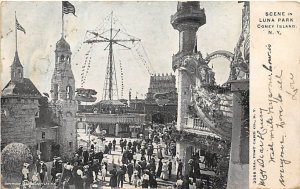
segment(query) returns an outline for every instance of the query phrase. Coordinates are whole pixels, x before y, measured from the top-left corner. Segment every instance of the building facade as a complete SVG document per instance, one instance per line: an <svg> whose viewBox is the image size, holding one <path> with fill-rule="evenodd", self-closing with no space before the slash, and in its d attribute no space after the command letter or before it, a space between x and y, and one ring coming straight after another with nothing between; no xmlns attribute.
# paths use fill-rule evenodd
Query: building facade
<svg viewBox="0 0 300 189"><path fill-rule="evenodd" d="M87 134L88 132L93 133L98 127L101 131L105 131L106 135L106 136L125 137L135 137L137 133L141 132L141 130L135 128L137 127L131 127L133 126L140 126L137 128L141 128L145 121L145 114L127 113L120 114L116 114L92 113L86 113L80 112L82 113L77 113L76 117L77 119L77 128L80 129L85 129Z"/></svg>
<svg viewBox="0 0 300 189"><path fill-rule="evenodd" d="M30 148L33 154L36 154L36 133L34 132L36 129L36 120L39 116L39 99L41 98L41 94L29 78L24 78L23 71L23 67L19 59L18 53L16 50L14 59L11 68L11 79L2 91L1 98L1 150L10 143L16 142L25 144Z"/></svg>
<svg viewBox="0 0 300 189"><path fill-rule="evenodd" d="M157 74L150 76L150 82L147 95L145 101L145 108L146 120L155 123L163 124L167 123L171 123L176 121L177 109L177 95L176 80L175 75L169 74Z"/></svg>
<svg viewBox="0 0 300 189"><path fill-rule="evenodd" d="M58 131L58 135L59 151L62 157L71 158L76 149L77 145L76 124L76 113L78 109L78 103L75 99L75 81L72 70L71 65L71 53L70 46L67 42L64 37L60 37L62 38L56 43L55 56L55 66L51 81L51 100L49 105L51 108L55 118L57 121L59 126Z"/></svg>
<svg viewBox="0 0 300 189"><path fill-rule="evenodd" d="M171 23L174 28L179 31L179 52L173 56L173 68L177 75L178 83L178 109L177 130L181 132L181 138L177 143L177 150L184 162L185 166L185 173L190 173L193 169L193 165L190 160L197 161L202 158L207 162L212 159L225 157L227 162L230 153L230 161L222 166L229 167L222 175L217 175L218 172L212 171L207 171L207 166L203 169L201 169L199 177L207 180L206 184L210 185L209 180L218 177L225 182L218 186L214 185L215 188L224 188L224 183L229 188L248 188L248 179L249 161L248 157L249 143L248 129L249 111L249 3L244 3L242 19L242 32L237 45L233 53L222 50L214 52L209 55L204 59L199 51L197 51L197 42L196 33L199 27L206 24L206 17L204 9L200 9L200 2L179 2L177 8L177 12L171 16ZM230 74L227 82L220 86L215 84L215 72L207 65L212 58L221 56L230 61ZM223 162L219 159L214 163L210 163L209 168L212 165L217 166L217 162Z"/></svg>
<svg viewBox="0 0 300 189"><path fill-rule="evenodd" d="M181 133L181 137L177 143L177 150L185 166L185 173L190 173L195 168L190 160L205 162L212 161L209 165L205 165L198 176L202 179L206 180L208 185L215 184L209 181L215 177L221 178L220 171L207 171L207 168L216 168L217 164L221 159L215 160L213 159L225 157L227 160L230 153L230 158L228 180L227 188L241 188L241 186L248 188L247 165L247 159L248 153L241 148L248 150L247 145L247 124L245 124L249 116L247 107L247 103L241 102L243 96L246 100L250 97L245 94L249 88L247 70L249 63L249 48L242 45L242 41L249 45L249 30L244 29L248 27L245 20L249 20L249 10L247 14L249 4L245 3L243 14L243 31L236 47L233 53L224 50L213 52L204 59L199 51L197 51L197 42L196 33L199 27L206 24L206 17L204 9L200 8L200 2L179 2L177 8L177 12L171 16L171 23L174 28L179 31L179 52L173 56L173 68L177 75L178 83L178 103L177 130ZM215 73L208 65L209 61L214 57L220 56L225 57L230 63L230 75L227 82L220 86L215 84ZM214 185L215 188L224 188L228 179L223 177L224 183L218 186Z"/></svg>

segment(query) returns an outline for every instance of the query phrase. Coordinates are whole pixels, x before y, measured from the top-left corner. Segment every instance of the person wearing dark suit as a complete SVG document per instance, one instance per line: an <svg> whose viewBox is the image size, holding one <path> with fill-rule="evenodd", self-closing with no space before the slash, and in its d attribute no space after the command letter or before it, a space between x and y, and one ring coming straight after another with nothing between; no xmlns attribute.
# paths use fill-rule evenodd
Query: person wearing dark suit
<svg viewBox="0 0 300 189"><path fill-rule="evenodd" d="M118 170L117 171L117 175L118 179L117 177L118 183L118 189L119 187L123 188L123 184L125 176L125 173L123 167L122 167Z"/></svg>
<svg viewBox="0 0 300 189"><path fill-rule="evenodd" d="M156 176L159 178L160 178L162 170L163 162L162 164L162 159L159 159L157 172Z"/></svg>
<svg viewBox="0 0 300 189"><path fill-rule="evenodd" d="M113 147L113 151L115 151L116 141L116 139L114 138L112 143Z"/></svg>
<svg viewBox="0 0 300 189"><path fill-rule="evenodd" d="M129 164L127 166L127 171L129 179L129 183L131 186L131 181L134 169L133 163L129 162Z"/></svg>
<svg viewBox="0 0 300 189"><path fill-rule="evenodd" d="M168 166L169 180L171 178L172 164L172 162L170 158L168 165Z"/></svg>
<svg viewBox="0 0 300 189"><path fill-rule="evenodd" d="M110 176L110 181L109 185L110 185L112 189L116 188L118 184L118 177L117 172L116 165L113 165L113 169L110 171L111 177Z"/></svg>
<svg viewBox="0 0 300 189"><path fill-rule="evenodd" d="M182 176L183 163L182 162L180 158L178 161L177 175L177 179L181 178Z"/></svg>
<svg viewBox="0 0 300 189"><path fill-rule="evenodd" d="M89 157L89 153L86 149L83 153L84 163L84 165L86 165L88 161Z"/></svg>
<svg viewBox="0 0 300 189"><path fill-rule="evenodd" d="M42 185L41 183L42 187L44 184L44 180L45 176L47 173L47 166L43 163L45 162L41 161L40 162L37 166L37 171L39 174Z"/></svg>
<svg viewBox="0 0 300 189"><path fill-rule="evenodd" d="M189 180L189 179L188 175L185 175L183 179L182 185L182 189L189 189L190 188L189 185L193 183Z"/></svg>

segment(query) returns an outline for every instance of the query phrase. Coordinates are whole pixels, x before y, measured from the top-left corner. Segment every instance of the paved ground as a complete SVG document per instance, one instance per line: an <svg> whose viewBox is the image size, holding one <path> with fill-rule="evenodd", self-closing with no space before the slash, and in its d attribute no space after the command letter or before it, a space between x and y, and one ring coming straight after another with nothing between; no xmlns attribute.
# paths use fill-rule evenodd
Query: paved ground
<svg viewBox="0 0 300 189"><path fill-rule="evenodd" d="M116 151L113 151L111 155L108 155L108 161L109 165L108 170L110 170L113 162L118 165L120 165L119 164L121 160L121 149L119 145L119 142L120 138L116 138L117 142L116 149ZM175 163L172 159L173 163L172 178L171 177L170 181L165 181L158 178L157 180L158 182L158 188L167 188L167 186L170 186L175 183L176 177ZM99 183L98 187L96 188L104 188L102 189L110 188L109 184L110 176L106 177L106 181L104 182ZM15 183L11 185L5 185L5 187L0 187L3 188L11 188L15 189L18 188L18 184L16 183L20 183L20 181L13 178L12 183ZM123 188L136 188L133 186L131 184L130 186L128 182L124 182ZM42 187L42 188L45 189L52 189L55 187L51 184L46 185ZM34 185L30 188L35 189L41 188L40 184L39 185ZM49 163L46 163L49 171L51 167L51 162L47 162ZM106 138L106 143L113 140L113 138ZM154 143L154 155L156 155L156 149L157 147ZM140 159L141 154L138 154L136 158ZM126 174L125 180L128 181L128 175ZM48 182L51 179L46 177L46 181L48 178ZM74 186L70 186L71 189L75 188ZM125 139L128 141L134 139L127 139L129 138ZM50 170L47 175L51 175ZM166 156L165 158L170 158L170 156ZM33 173L34 171L34 167L32 171ZM163 153L164 155L164 150Z"/></svg>
<svg viewBox="0 0 300 189"><path fill-rule="evenodd" d="M112 151L112 155L108 155L109 163L111 164L114 160L114 163L119 165L119 163L121 160L121 149L119 145L119 142L120 138L116 138L117 143L116 147L116 151ZM173 163L172 178L171 177L170 181L165 181L161 179L157 178L158 184L158 188L167 188L167 186L170 186L175 183L176 177L175 163L173 159ZM107 177L106 180L108 182L104 182L102 187L100 188L110 188L109 185L109 177ZM136 188L133 186L128 184L130 183L126 182L125 182L123 186L123 188ZM157 148L156 144L154 144L154 154L156 157ZM108 145L108 142L113 140L113 138L106 138L106 142ZM140 159L142 155L138 154L137 154L137 159ZM125 180L128 181L128 175L126 174ZM127 141L132 140L134 139L130 139L126 138ZM169 156L164 157L170 159L171 157ZM164 155L164 150L163 153ZM125 139L124 137L123 139ZM156 162L158 162L157 160Z"/></svg>

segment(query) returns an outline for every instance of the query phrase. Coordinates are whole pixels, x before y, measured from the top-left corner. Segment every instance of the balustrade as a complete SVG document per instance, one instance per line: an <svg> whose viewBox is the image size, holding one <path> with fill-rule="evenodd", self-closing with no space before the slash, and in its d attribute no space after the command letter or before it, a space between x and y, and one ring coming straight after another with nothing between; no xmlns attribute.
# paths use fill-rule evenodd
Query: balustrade
<svg viewBox="0 0 300 189"><path fill-rule="evenodd" d="M199 118L195 118L193 121L193 128L196 129L203 130L207 131L208 129L208 128L203 121L204 120L202 120Z"/></svg>

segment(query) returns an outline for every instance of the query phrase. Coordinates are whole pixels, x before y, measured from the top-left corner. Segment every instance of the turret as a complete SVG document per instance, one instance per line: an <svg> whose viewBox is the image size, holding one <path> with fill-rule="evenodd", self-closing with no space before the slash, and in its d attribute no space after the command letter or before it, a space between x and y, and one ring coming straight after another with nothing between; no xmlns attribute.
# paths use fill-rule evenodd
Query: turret
<svg viewBox="0 0 300 189"><path fill-rule="evenodd" d="M174 54L173 58L172 66L174 70L175 71L181 63L181 60L182 56L189 55L195 53L195 49L197 49L197 40L196 33L200 27L206 23L206 17L204 9L200 8L200 2L190 1L188 2L178 2L177 8L177 12L173 15L171 17L171 23L174 29L178 30L179 32L179 51L175 56Z"/></svg>
<svg viewBox="0 0 300 189"><path fill-rule="evenodd" d="M17 82L22 83L24 78L23 75L23 67L19 59L18 53L16 50L14 60L12 65L11 66L11 81L13 82Z"/></svg>
<svg viewBox="0 0 300 189"><path fill-rule="evenodd" d="M61 37L61 39L56 43L55 56L55 69L52 77L51 88L51 96L52 100L56 101L57 100L74 100L75 98L75 80L72 72L71 65L71 54L70 46L64 38L65 37Z"/></svg>
<svg viewBox="0 0 300 189"><path fill-rule="evenodd" d="M191 78L192 68L196 68L197 64L198 64L196 59L191 59L190 56L196 56L195 50L197 45L196 34L200 26L204 25L206 22L206 18L205 14L204 9L200 9L200 2L189 2L178 2L177 11L174 15L171 16L171 23L174 29L179 30L179 52L172 57L172 66L174 71L177 71L178 91L178 103L177 126L177 130L182 130L186 125L186 121L188 117L187 113L188 111L188 106L190 102L192 94L191 90L191 85L192 83Z"/></svg>
<svg viewBox="0 0 300 189"><path fill-rule="evenodd" d="M171 23L174 29L178 30L179 32L179 52L193 52L195 48L196 44L196 33L199 27L205 24L206 22L206 18L205 14L204 9L200 9L200 2L197 2L194 1L190 2L179 2L177 8L177 12L173 15L171 17Z"/></svg>

